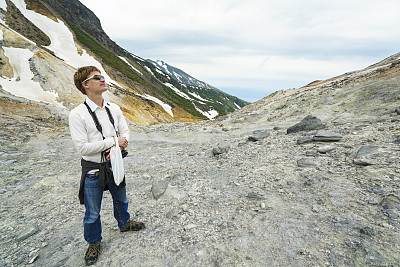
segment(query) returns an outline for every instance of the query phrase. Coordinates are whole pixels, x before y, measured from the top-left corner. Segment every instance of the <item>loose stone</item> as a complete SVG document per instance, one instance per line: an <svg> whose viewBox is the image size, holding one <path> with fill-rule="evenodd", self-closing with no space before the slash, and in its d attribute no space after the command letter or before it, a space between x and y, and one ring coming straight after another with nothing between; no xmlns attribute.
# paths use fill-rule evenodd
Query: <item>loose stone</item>
<svg viewBox="0 0 400 267"><path fill-rule="evenodd" d="M324 154L332 151L336 149L337 147L333 145L326 145L328 146L323 146L318 148L317 151L320 153Z"/></svg>
<svg viewBox="0 0 400 267"><path fill-rule="evenodd" d="M297 165L300 167L315 167L318 165L312 160L314 159L308 158L303 158L297 161Z"/></svg>
<svg viewBox="0 0 400 267"><path fill-rule="evenodd" d="M339 141L342 139L342 135L338 133L328 131L324 130L318 130L316 134L313 139L315 141L330 142L334 142Z"/></svg>
<svg viewBox="0 0 400 267"><path fill-rule="evenodd" d="M38 228L36 225L29 225L17 236L16 240L18 241L22 241L37 233L39 229Z"/></svg>
<svg viewBox="0 0 400 267"><path fill-rule="evenodd" d="M365 235L372 236L377 235L378 233L375 229L368 227L364 227L360 229L360 233Z"/></svg>
<svg viewBox="0 0 400 267"><path fill-rule="evenodd" d="M214 156L222 154L228 152L229 148L230 148L230 144L228 142L224 141L220 143L215 147L213 148L212 152Z"/></svg>
<svg viewBox="0 0 400 267"><path fill-rule="evenodd" d="M152 186L152 193L154 198L157 199L162 196L165 192L168 186L168 181L160 180L162 181L153 181Z"/></svg>
<svg viewBox="0 0 400 267"><path fill-rule="evenodd" d="M254 134L249 137L248 138L249 141L251 141L255 142L260 140L263 139L267 138L270 134L270 131L266 130L256 130L258 131L254 131L253 133Z"/></svg>
<svg viewBox="0 0 400 267"><path fill-rule="evenodd" d="M308 137L302 137L297 140L297 144L301 144L310 143L314 140L312 138L307 136Z"/></svg>

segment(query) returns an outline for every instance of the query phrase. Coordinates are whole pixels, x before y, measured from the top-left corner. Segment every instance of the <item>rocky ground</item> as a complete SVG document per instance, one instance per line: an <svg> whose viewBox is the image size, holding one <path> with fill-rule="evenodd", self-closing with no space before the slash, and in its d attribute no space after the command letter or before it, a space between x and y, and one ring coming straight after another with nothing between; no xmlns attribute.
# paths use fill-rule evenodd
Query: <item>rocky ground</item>
<svg viewBox="0 0 400 267"><path fill-rule="evenodd" d="M125 160L128 198L132 217L146 223L146 229L139 232L120 233L112 214L112 200L109 193L105 191L102 209L103 236L102 253L96 266L398 266L400 262L400 180L399 115L392 113L384 116L372 116L367 120L322 120L325 126L324 130L340 138L333 141L314 141L318 130L308 130L287 134L287 128L299 122L305 116L269 122L247 122L245 118L238 123L227 120L199 123L179 123L144 126L130 125L131 137L128 156ZM80 175L80 159L71 141L65 119L50 123L39 119L2 115L0 133L2 148L0 154L1 177L0 198L0 256L0 266L84 266L84 254L87 246L84 240L82 223L84 210L77 198ZM249 138L255 135L261 139Z"/></svg>

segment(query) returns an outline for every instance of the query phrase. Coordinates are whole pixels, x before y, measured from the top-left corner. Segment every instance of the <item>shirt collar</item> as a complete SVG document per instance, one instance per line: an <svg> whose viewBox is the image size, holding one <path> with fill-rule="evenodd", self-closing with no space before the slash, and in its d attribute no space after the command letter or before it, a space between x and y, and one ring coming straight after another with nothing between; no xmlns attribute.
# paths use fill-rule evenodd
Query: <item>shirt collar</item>
<svg viewBox="0 0 400 267"><path fill-rule="evenodd" d="M103 108L107 105L108 106L110 106L109 102L108 102L104 100L103 101L103 105L102 107L98 107L96 103L95 103L90 99L87 97L86 98L86 102L89 106L90 108L93 112L98 108Z"/></svg>

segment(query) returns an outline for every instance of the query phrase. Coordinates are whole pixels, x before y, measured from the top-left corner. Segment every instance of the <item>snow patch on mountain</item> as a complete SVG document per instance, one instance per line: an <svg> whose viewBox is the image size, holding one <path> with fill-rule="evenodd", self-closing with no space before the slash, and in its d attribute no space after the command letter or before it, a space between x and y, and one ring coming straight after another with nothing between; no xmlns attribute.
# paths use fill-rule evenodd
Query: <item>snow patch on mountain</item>
<svg viewBox="0 0 400 267"><path fill-rule="evenodd" d="M44 32L51 39L51 43L47 48L52 51L67 64L76 69L82 66L92 65L97 67L106 78L107 82L122 87L119 83L110 78L100 63L83 49L75 43L73 35L67 26L60 20L54 21L47 17L27 9L24 0L11 0L24 16ZM12 41L10 47L2 46L6 57L7 57L13 71L13 79L0 77L0 84L4 90L16 96L22 97L30 100L49 103L54 105L64 107L61 103L57 101L58 95L58 87L44 89L39 83L33 80L35 75L31 69L30 60L35 58L36 48L13 47ZM7 29L15 33L27 42L36 46L35 43L11 29L7 27ZM4 9L6 1L0 0L0 7ZM1 30L0 40L4 39L3 33ZM3 20L0 20L1 23L6 24Z"/></svg>
<svg viewBox="0 0 400 267"><path fill-rule="evenodd" d="M160 74L166 77L168 77L163 71L157 68L155 70Z"/></svg>
<svg viewBox="0 0 400 267"><path fill-rule="evenodd" d="M8 59L13 70L14 76L12 79L2 77L0 80L0 84L4 90L16 96L21 97L40 102L44 102L52 104L56 106L63 107L63 105L57 101L58 94L54 91L44 91L38 82L33 81L34 75L31 70L29 64L29 59L32 58L33 54L29 49L18 48L8 47L3 47L5 55Z"/></svg>
<svg viewBox="0 0 400 267"><path fill-rule="evenodd" d="M5 12L7 9L7 5L5 1L6 0L0 0L0 8L2 8Z"/></svg>
<svg viewBox="0 0 400 267"><path fill-rule="evenodd" d="M196 88L200 90L204 88L212 89L216 89L214 87L208 84L198 80L181 70L168 64L161 60L157 60L155 61L148 59L149 63L150 62L159 69L170 75L173 78L181 83L199 87L200 88Z"/></svg>
<svg viewBox="0 0 400 267"><path fill-rule="evenodd" d="M130 66L130 67L141 75L143 76L143 74L137 69L132 65L131 65L127 59L124 57L120 56L118 57Z"/></svg>
<svg viewBox="0 0 400 267"><path fill-rule="evenodd" d="M207 112L203 111L194 105L195 109L199 112L205 116L209 119L212 120L217 116L218 116L219 113L215 110L205 111Z"/></svg>
<svg viewBox="0 0 400 267"><path fill-rule="evenodd" d="M152 101L160 105L167 113L173 117L174 117L171 106L163 102L159 99L153 96L145 94L141 95L142 94L135 94L137 95Z"/></svg>
<svg viewBox="0 0 400 267"><path fill-rule="evenodd" d="M167 65L162 61L158 60L156 61L157 65L155 66L159 67L157 66L161 67L162 71L163 70L170 75L172 75L168 69L168 65Z"/></svg>
<svg viewBox="0 0 400 267"><path fill-rule="evenodd" d="M195 100L186 94L177 89L176 87L171 84L167 83L163 83L167 86L172 89L176 93L182 97L183 97L191 101L194 106L196 110L211 120L220 114L215 110L205 111L204 111L198 108L194 103ZM188 93L199 99L209 102L208 100L204 99L200 96L197 94L190 92ZM199 102L198 100L195 101Z"/></svg>
<svg viewBox="0 0 400 267"><path fill-rule="evenodd" d="M92 65L97 67L106 78L106 80L115 84L121 87L117 82L112 80L107 74L100 63L86 52L86 50L81 48L81 53L78 52L78 49L74 41L73 35L66 25L60 19L56 22L49 18L26 8L25 0L11 0L24 16L44 32L50 39L51 43L47 48L55 53L58 57L62 59L68 64L76 68L83 66Z"/></svg>
<svg viewBox="0 0 400 267"><path fill-rule="evenodd" d="M155 77L156 77L150 68L146 66L143 67L149 72L149 73Z"/></svg>
<svg viewBox="0 0 400 267"><path fill-rule="evenodd" d="M194 99L193 99L186 94L182 92L174 86L172 84L168 83L163 83L170 88L177 94L180 96L185 98L191 101L194 101Z"/></svg>
<svg viewBox="0 0 400 267"><path fill-rule="evenodd" d="M189 92L189 94L200 100L207 102L211 102L208 100L203 98L199 95L193 92Z"/></svg>

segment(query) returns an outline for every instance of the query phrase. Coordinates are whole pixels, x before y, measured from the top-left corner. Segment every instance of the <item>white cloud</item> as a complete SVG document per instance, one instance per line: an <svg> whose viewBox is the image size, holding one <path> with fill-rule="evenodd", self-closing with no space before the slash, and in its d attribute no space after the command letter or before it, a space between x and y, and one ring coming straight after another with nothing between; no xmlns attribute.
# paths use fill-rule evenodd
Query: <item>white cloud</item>
<svg viewBox="0 0 400 267"><path fill-rule="evenodd" d="M244 88L250 80L266 81L279 80L290 82L303 80L304 84L312 80L325 78L362 68L398 51L400 17L397 12L400 8L400 0L338 0L334 1L320 0L283 0L279 1L265 0L249 0L245 1L231 0L171 0L167 1L155 0L140 1L134 0L114 0L112 4L104 0L82 0L101 20L104 29L111 38L133 53L142 57L163 60L212 85L228 87L229 77L233 82L230 86L235 87L239 78ZM280 89L278 84L272 91L286 88L284 82ZM226 82L220 84L221 79Z"/></svg>

